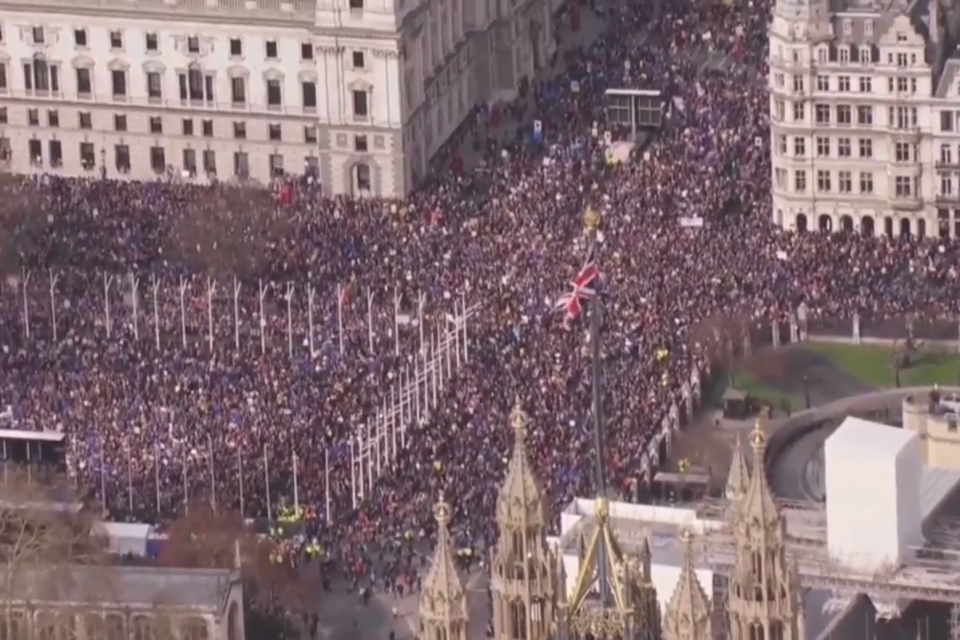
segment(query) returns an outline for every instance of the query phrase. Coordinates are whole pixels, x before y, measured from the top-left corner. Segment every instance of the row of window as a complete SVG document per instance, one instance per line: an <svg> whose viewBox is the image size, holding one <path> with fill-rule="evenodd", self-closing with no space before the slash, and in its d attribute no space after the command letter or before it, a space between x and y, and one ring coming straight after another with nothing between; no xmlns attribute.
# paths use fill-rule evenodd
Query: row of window
<svg viewBox="0 0 960 640"><path fill-rule="evenodd" d="M216 105L215 76L197 69L192 69L178 74L178 95L181 103L195 105ZM60 67L42 60L23 64L23 86L26 91L40 94L47 93L59 93L61 89ZM111 95L116 100L124 100L132 97L128 70L111 70ZM158 72L145 72L145 86L147 98L160 103L164 98L164 86L162 74ZM230 104L234 106L246 105L248 100L248 88L247 77L232 77L230 81ZM351 104L354 118L367 118L370 114L369 92L355 89L351 94ZM279 79L265 79L267 107L278 109L283 106L283 85ZM78 98L91 98L93 94L93 74L91 69L75 69ZM317 110L318 102L318 90L317 83L305 80L301 85L302 108L307 111ZM0 92L9 90L10 84L6 65L0 63Z"/></svg>
<svg viewBox="0 0 960 640"><path fill-rule="evenodd" d="M206 640L210 637L207 623L200 617L186 617L180 620L172 617L133 615L128 621L124 615L111 613L104 616L93 613L75 615L71 612L62 612L39 611L35 613L19 610L12 610L0 615L0 637L4 640L17 640L21 638L42 638L52 640L75 638L84 633L87 638L102 638L106 640L154 640L164 636L169 637L176 633L183 640ZM236 633L228 634L228 640L235 640ZM236 623L229 625L235 630Z"/></svg>
<svg viewBox="0 0 960 640"><path fill-rule="evenodd" d="M853 157L853 146L851 138L841 137L836 139L836 157ZM831 139L827 137L816 137L816 151L818 157L830 157L833 146ZM873 158L873 140L866 138L858 138L856 147L860 158ZM793 156L798 157L805 157L807 153L807 139L796 135L793 139ZM787 156L789 152L787 135L778 135L776 151L779 156Z"/></svg>
<svg viewBox="0 0 960 640"><path fill-rule="evenodd" d="M847 64L852 63L858 63L865 66L880 63L882 59L879 47L875 45L866 45L862 46L833 43L817 48L815 56L818 64L825 65L831 63ZM916 53L901 51L887 51L887 64L903 68L914 66L921 62ZM790 58L794 64L804 64L804 50L800 48L791 50ZM776 60L787 60L783 45L778 45L776 52ZM905 44L905 42L898 42L898 44Z"/></svg>
<svg viewBox="0 0 960 640"><path fill-rule="evenodd" d="M146 53L160 53L160 39L158 33L153 32L144 34ZM267 61L279 61L279 48L277 40L269 40L264 42L264 56ZM87 29L83 28L76 28L73 33L75 48L84 49L89 48L89 39ZM244 56L244 44L242 38L231 38L229 41L230 57L237 58ZM120 51L124 50L124 35L122 31L116 30L110 32L110 49ZM314 45L309 42L303 42L300 47L300 55L301 61L309 61L314 59ZM31 30L32 39L34 44L44 44L47 39L44 26L33 26ZM193 54L201 53L201 41L199 36L188 36L186 42L187 52ZM365 52L358 50L352 52L352 63L354 68L363 70L366 66Z"/></svg>
<svg viewBox="0 0 960 640"><path fill-rule="evenodd" d="M869 76L860 76L856 78L846 75L835 76L835 91L842 93L851 93L853 85L852 80L856 80L859 93L868 94L873 93L873 78ZM905 93L914 94L918 93L918 79L914 77L888 77L888 94L896 93L901 94ZM820 92L831 92L831 75L816 75L816 90ZM802 93L805 91L806 75L792 75L792 87L794 92ZM785 87L785 74L778 72L775 76L776 87L781 88Z"/></svg>
<svg viewBox="0 0 960 640"><path fill-rule="evenodd" d="M829 170L816 170L816 191L823 193L833 193L870 195L874 193L874 181L872 172L859 172L855 179L854 172L845 170L837 171L835 181L833 172ZM920 194L920 178L909 176L895 176L894 181L895 193L897 197L914 197ZM808 174L806 170L800 169L793 172L793 191L804 194L808 188ZM788 171L782 168L776 168L774 176L775 184L778 190L789 190Z"/></svg>

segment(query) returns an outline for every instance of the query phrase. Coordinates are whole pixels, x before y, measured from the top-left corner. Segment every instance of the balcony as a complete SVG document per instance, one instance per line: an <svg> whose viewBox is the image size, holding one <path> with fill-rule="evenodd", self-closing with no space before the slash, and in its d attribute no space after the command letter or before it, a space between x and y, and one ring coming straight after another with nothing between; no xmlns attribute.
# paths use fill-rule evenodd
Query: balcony
<svg viewBox="0 0 960 640"><path fill-rule="evenodd" d="M885 127L888 134L899 137L917 140L921 137L921 129L917 126L903 127L888 123Z"/></svg>
<svg viewBox="0 0 960 640"><path fill-rule="evenodd" d="M937 193L935 199L936 203L941 204L960 204L960 192L955 193Z"/></svg>
<svg viewBox="0 0 960 640"><path fill-rule="evenodd" d="M950 169L955 170L960 169L960 158L954 160L939 160L935 162L935 169Z"/></svg>
<svg viewBox="0 0 960 640"><path fill-rule="evenodd" d="M917 211L923 208L923 199L917 195L904 195L890 194L887 198L888 203L894 210L901 211Z"/></svg>

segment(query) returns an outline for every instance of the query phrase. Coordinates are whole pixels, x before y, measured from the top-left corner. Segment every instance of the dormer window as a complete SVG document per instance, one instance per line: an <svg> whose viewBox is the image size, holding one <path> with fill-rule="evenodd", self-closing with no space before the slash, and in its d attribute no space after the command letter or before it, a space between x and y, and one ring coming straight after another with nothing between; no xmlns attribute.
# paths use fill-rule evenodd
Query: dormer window
<svg viewBox="0 0 960 640"><path fill-rule="evenodd" d="M34 44L43 44L45 41L44 27L40 26L36 26L32 28L32 36Z"/></svg>
<svg viewBox="0 0 960 640"><path fill-rule="evenodd" d="M844 35L848 35L852 34L853 28L852 21L848 19L843 21L843 31Z"/></svg>
<svg viewBox="0 0 960 640"><path fill-rule="evenodd" d="M907 34L904 32L899 32L899 30L896 34L897 43L906 43L907 41Z"/></svg>
<svg viewBox="0 0 960 640"><path fill-rule="evenodd" d="M864 31L867 36L872 36L874 32L874 24L873 20L867 19L864 24Z"/></svg>
<svg viewBox="0 0 960 640"><path fill-rule="evenodd" d="M825 47L820 47L817 51L817 59L818 63L822 64L826 64L828 61L828 49Z"/></svg>

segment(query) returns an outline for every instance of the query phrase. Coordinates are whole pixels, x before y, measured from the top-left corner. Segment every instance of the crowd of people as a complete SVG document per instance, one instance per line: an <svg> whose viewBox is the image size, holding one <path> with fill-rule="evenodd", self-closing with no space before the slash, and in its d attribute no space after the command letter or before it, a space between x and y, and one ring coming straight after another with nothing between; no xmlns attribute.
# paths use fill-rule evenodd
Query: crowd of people
<svg viewBox="0 0 960 640"><path fill-rule="evenodd" d="M523 111L543 121L544 141L491 145L484 172L439 171L405 201L321 197L309 184L298 185L293 203L279 204L269 191L220 186L7 177L3 189L0 265L6 275L0 298L0 401L11 404L20 428L62 430L67 436L71 472L118 517L162 520L213 489L219 505L244 505L248 515L265 514L267 499L292 501L293 461L297 463L298 501L317 513L317 536L344 553L385 536L414 536L431 529L429 504L442 489L456 508L458 529L469 539L491 535L489 519L512 439L507 416L518 395L533 420L527 447L552 501L559 505L590 491L589 362L582 327L568 325L553 305L585 258L582 213L591 205L602 213L600 258L606 307L603 334L609 474L619 488L636 478L642 452L693 365L710 357L703 329L719 319L758 321L782 317L802 302L815 314L887 316L921 307L931 313L956 314L960 291L958 245L952 241L793 233L771 225L765 50L769 3L759 0L669 3L656 21L645 2L611 3L607 34L592 46L569 53L563 72L532 87ZM469 323L470 355L427 420L408 426L408 450L353 510L348 440L382 403L421 348L415 323L395 323L397 311L434 329L459 312L462 300L480 307ZM662 131L635 161L610 166L592 123L604 130L603 90L622 85L659 88L666 104ZM718 54L728 57L721 72L705 68L703 61ZM690 216L704 219L701 228L678 224ZM332 501L331 522L325 520L327 494Z"/></svg>

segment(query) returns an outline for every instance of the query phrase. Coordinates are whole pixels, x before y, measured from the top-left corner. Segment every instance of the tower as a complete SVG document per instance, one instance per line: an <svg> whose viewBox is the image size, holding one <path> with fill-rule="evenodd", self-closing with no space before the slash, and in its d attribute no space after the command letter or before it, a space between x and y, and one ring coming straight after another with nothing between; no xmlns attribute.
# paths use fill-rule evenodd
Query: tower
<svg viewBox="0 0 960 640"><path fill-rule="evenodd" d="M432 563L423 584L419 602L420 631L419 636L422 640L467 640L468 612L465 586L456 570L453 558L448 529L451 512L450 506L441 498L433 509L438 527L437 543Z"/></svg>
<svg viewBox="0 0 960 640"><path fill-rule="evenodd" d="M693 533L686 529L680 534L683 545L683 562L679 579L665 612L663 624L664 640L708 640L712 638L710 621L711 611L710 602L695 573L693 559Z"/></svg>
<svg viewBox="0 0 960 640"><path fill-rule="evenodd" d="M547 640L554 623L557 593L559 589L557 560L547 547L545 537L547 524L542 492L526 455L525 440L530 418L522 409L518 401L510 415L511 426L514 432L514 445L505 480L497 499L496 514L499 531L499 539L491 554L491 587L495 640Z"/></svg>
<svg viewBox="0 0 960 640"><path fill-rule="evenodd" d="M734 521L736 545L736 555L730 581L728 608L730 628L729 640L801 640L798 620L799 608L795 567L788 566L785 554L785 523L768 485L763 464L766 442L758 420L749 438L754 454L754 468L746 493L738 505Z"/></svg>
<svg viewBox="0 0 960 640"><path fill-rule="evenodd" d="M749 481L749 475L743 450L741 437L738 433L725 489L725 494L726 498L735 503L740 501L745 494Z"/></svg>

